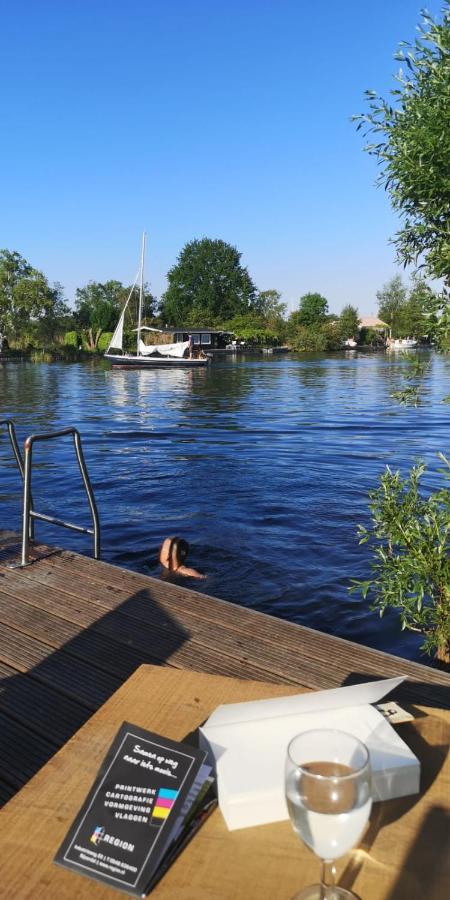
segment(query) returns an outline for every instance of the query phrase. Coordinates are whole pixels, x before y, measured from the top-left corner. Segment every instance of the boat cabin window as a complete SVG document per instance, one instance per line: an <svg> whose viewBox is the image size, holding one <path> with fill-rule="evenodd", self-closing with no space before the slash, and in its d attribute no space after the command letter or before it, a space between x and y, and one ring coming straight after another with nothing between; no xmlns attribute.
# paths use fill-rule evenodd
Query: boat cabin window
<svg viewBox="0 0 450 900"><path fill-rule="evenodd" d="M200 344L200 335L198 334L193 334L192 337L193 344Z"/></svg>
<svg viewBox="0 0 450 900"><path fill-rule="evenodd" d="M208 344L208 346L211 342L211 335L208 333L201 335L201 344Z"/></svg>

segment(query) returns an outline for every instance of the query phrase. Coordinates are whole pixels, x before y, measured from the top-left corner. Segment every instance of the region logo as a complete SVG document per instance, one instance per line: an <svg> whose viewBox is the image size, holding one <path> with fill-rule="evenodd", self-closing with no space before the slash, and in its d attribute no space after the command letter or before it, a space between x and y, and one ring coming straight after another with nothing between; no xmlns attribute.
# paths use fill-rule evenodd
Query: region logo
<svg viewBox="0 0 450 900"><path fill-rule="evenodd" d="M96 826L92 834L88 840L95 845L97 845L103 841L113 846L133 853L135 849L135 845L118 837L116 837L105 832L105 828L102 826Z"/></svg>
<svg viewBox="0 0 450 900"><path fill-rule="evenodd" d="M104 838L105 832L105 828L101 826L96 826L93 833L90 838L90 842L96 845Z"/></svg>

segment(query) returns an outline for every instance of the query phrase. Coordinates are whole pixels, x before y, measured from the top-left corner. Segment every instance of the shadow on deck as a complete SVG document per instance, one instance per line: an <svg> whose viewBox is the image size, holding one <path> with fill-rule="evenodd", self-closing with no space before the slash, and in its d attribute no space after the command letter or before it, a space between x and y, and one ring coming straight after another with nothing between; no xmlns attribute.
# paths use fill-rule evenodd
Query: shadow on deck
<svg viewBox="0 0 450 900"><path fill-rule="evenodd" d="M450 676L440 672L247 609L193 591L68 552L37 545L33 552L37 560L26 569L11 569L8 564L19 557L18 536L4 533L0 534L0 803L6 801L39 769L142 663L180 668L316 688L337 686L345 682L409 674L411 680L403 691L405 699L443 707L449 704Z"/></svg>

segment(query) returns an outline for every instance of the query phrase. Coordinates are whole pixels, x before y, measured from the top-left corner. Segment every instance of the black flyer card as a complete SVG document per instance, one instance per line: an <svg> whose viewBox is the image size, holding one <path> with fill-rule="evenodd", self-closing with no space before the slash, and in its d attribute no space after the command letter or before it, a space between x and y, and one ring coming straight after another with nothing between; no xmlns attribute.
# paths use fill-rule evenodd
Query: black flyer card
<svg viewBox="0 0 450 900"><path fill-rule="evenodd" d="M201 823L205 809L211 808L209 789L212 781L211 770L204 762L206 754L197 748L162 737L125 722L120 728L102 764L91 790L56 855L54 861L81 874L91 877L134 896L143 896L159 879L158 867L165 872L171 859L186 842L185 836L193 833L192 821Z"/></svg>

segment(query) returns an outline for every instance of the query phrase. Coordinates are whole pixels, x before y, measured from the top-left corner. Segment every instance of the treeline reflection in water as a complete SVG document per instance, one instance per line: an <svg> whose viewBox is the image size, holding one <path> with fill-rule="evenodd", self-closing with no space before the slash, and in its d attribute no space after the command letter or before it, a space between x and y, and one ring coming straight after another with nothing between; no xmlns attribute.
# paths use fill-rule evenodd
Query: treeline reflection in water
<svg viewBox="0 0 450 900"><path fill-rule="evenodd" d="M401 386L404 360L401 355L350 354L225 358L202 370L121 371L102 363L54 365L6 362L0 369L1 416L14 419L20 437L70 424L79 428L102 523L103 559L153 575L158 574L157 550L164 536L177 533L191 542L191 564L209 574L207 580L188 584L197 590L418 660L420 638L401 632L394 613L380 620L357 595L348 595L349 579L367 577L370 560L367 548L357 546L357 523L368 523L368 497L385 465L405 469L419 458L430 464L425 485L435 485L439 462L435 453L449 450L449 407L441 400L450 393L450 362L443 357L432 355L422 404L417 408L401 406L389 396ZM86 523L87 507L70 441L59 441L35 450L33 489L37 509ZM0 439L0 490L1 526L19 530L21 486L4 433ZM38 538L89 553L90 539L37 523Z"/></svg>

